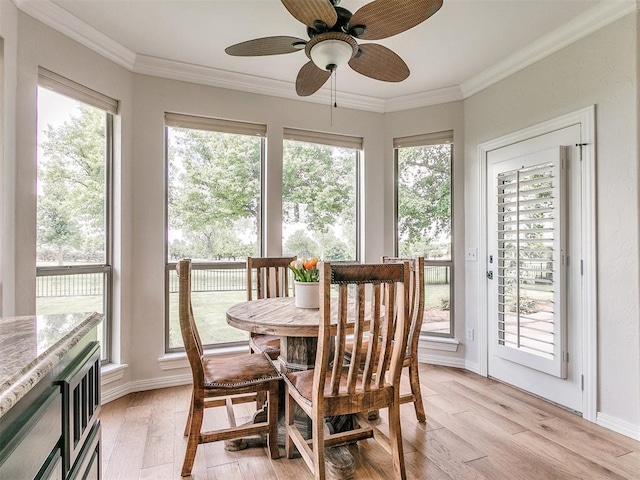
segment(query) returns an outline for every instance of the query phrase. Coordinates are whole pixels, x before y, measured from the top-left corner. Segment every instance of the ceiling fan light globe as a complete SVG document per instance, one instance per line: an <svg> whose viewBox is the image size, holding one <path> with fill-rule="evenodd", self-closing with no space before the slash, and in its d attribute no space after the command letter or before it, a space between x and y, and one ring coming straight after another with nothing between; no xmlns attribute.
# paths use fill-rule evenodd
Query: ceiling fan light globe
<svg viewBox="0 0 640 480"><path fill-rule="evenodd" d="M309 53L311 59L317 67L323 70L331 70L345 64L347 64L353 55L353 46L342 40L329 39L320 42L313 46Z"/></svg>

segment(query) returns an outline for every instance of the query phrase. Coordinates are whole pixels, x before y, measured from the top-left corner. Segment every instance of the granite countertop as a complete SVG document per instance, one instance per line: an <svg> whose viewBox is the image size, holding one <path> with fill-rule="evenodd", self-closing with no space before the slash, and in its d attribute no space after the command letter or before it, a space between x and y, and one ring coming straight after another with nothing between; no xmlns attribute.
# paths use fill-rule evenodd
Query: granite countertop
<svg viewBox="0 0 640 480"><path fill-rule="evenodd" d="M92 329L102 320L103 315L96 313L75 313L71 314L39 315L0 318L0 418L36 385L40 379L52 370L69 351Z"/></svg>

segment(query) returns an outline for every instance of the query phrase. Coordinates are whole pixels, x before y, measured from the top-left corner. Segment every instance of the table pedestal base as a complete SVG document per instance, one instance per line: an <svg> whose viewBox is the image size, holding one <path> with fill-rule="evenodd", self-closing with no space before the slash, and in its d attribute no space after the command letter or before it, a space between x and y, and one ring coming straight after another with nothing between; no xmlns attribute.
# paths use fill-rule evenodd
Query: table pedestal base
<svg viewBox="0 0 640 480"><path fill-rule="evenodd" d="M325 462L328 472L333 478L347 480L354 478L356 469L356 464L354 455L357 454L357 444L329 448L325 450Z"/></svg>
<svg viewBox="0 0 640 480"><path fill-rule="evenodd" d="M358 447L354 444L327 448L325 452L325 458L326 468L336 480L350 480L355 476L356 464L355 453ZM226 451L239 451L248 447L259 446L263 447L267 445L266 435L258 436L224 441ZM346 431L353 428L351 416L327 417L327 427L331 432ZM300 410L295 419L296 424L305 438L309 438L311 434L311 423L309 418ZM284 447L286 438L286 427L283 409L279 414L278 447ZM254 413L252 421L258 423L266 421L267 411L266 406Z"/></svg>
<svg viewBox="0 0 640 480"><path fill-rule="evenodd" d="M313 369L315 365L315 360L317 345L317 337L281 337L280 356L278 357L281 373L287 373L297 371L303 371Z"/></svg>

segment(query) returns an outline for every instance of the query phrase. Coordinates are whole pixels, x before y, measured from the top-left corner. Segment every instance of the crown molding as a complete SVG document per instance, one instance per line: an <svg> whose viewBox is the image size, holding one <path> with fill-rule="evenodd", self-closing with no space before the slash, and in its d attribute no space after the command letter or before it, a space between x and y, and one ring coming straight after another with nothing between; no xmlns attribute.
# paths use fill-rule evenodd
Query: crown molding
<svg viewBox="0 0 640 480"><path fill-rule="evenodd" d="M49 0L39 0L35 1L25 0L13 0L18 9L63 34L69 37L106 58L129 70L133 69L136 53L130 50L79 19Z"/></svg>
<svg viewBox="0 0 640 480"><path fill-rule="evenodd" d="M302 100L295 92L295 83L271 79L233 72L143 55L137 55L133 71L137 73L200 84L252 93L296 100ZM342 92L338 92L340 107L383 113L384 109L384 100L366 96ZM329 105L331 100L330 93L327 89L321 89L311 97L307 97L303 101Z"/></svg>
<svg viewBox="0 0 640 480"><path fill-rule="evenodd" d="M439 89L431 90L415 94L396 97L386 100L384 111L386 113L406 110L428 106L447 103L455 101L463 100L463 96L460 88L458 85Z"/></svg>
<svg viewBox="0 0 640 480"><path fill-rule="evenodd" d="M137 54L80 20L49 0L13 0L18 9L121 66L133 72L171 79L264 95L322 104L330 104L330 91L322 89L312 96L303 98L296 95L294 83L259 77ZM340 106L355 109L380 113L399 111L465 99L626 15L639 8L637 0L614 0L604 2L581 15L565 25L480 73L455 86L387 99L383 99L361 95L339 92Z"/></svg>
<svg viewBox="0 0 640 480"><path fill-rule="evenodd" d="M560 28L546 35L523 49L508 57L491 67L465 81L460 85L463 96L467 98L476 93L544 58L634 11L638 8L636 0L616 0L605 2L591 9Z"/></svg>

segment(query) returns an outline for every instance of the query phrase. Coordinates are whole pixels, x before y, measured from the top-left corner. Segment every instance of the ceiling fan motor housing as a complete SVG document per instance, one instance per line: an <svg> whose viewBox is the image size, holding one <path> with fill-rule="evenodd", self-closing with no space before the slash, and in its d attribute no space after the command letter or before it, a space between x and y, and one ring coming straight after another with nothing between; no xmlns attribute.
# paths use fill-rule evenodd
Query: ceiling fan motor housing
<svg viewBox="0 0 640 480"><path fill-rule="evenodd" d="M307 26L307 33L310 39L316 36L329 31L336 32L351 33L349 23L353 15L350 11L344 8L335 6L334 7L337 18L334 24L330 26L324 21L319 19L315 19L312 26Z"/></svg>

